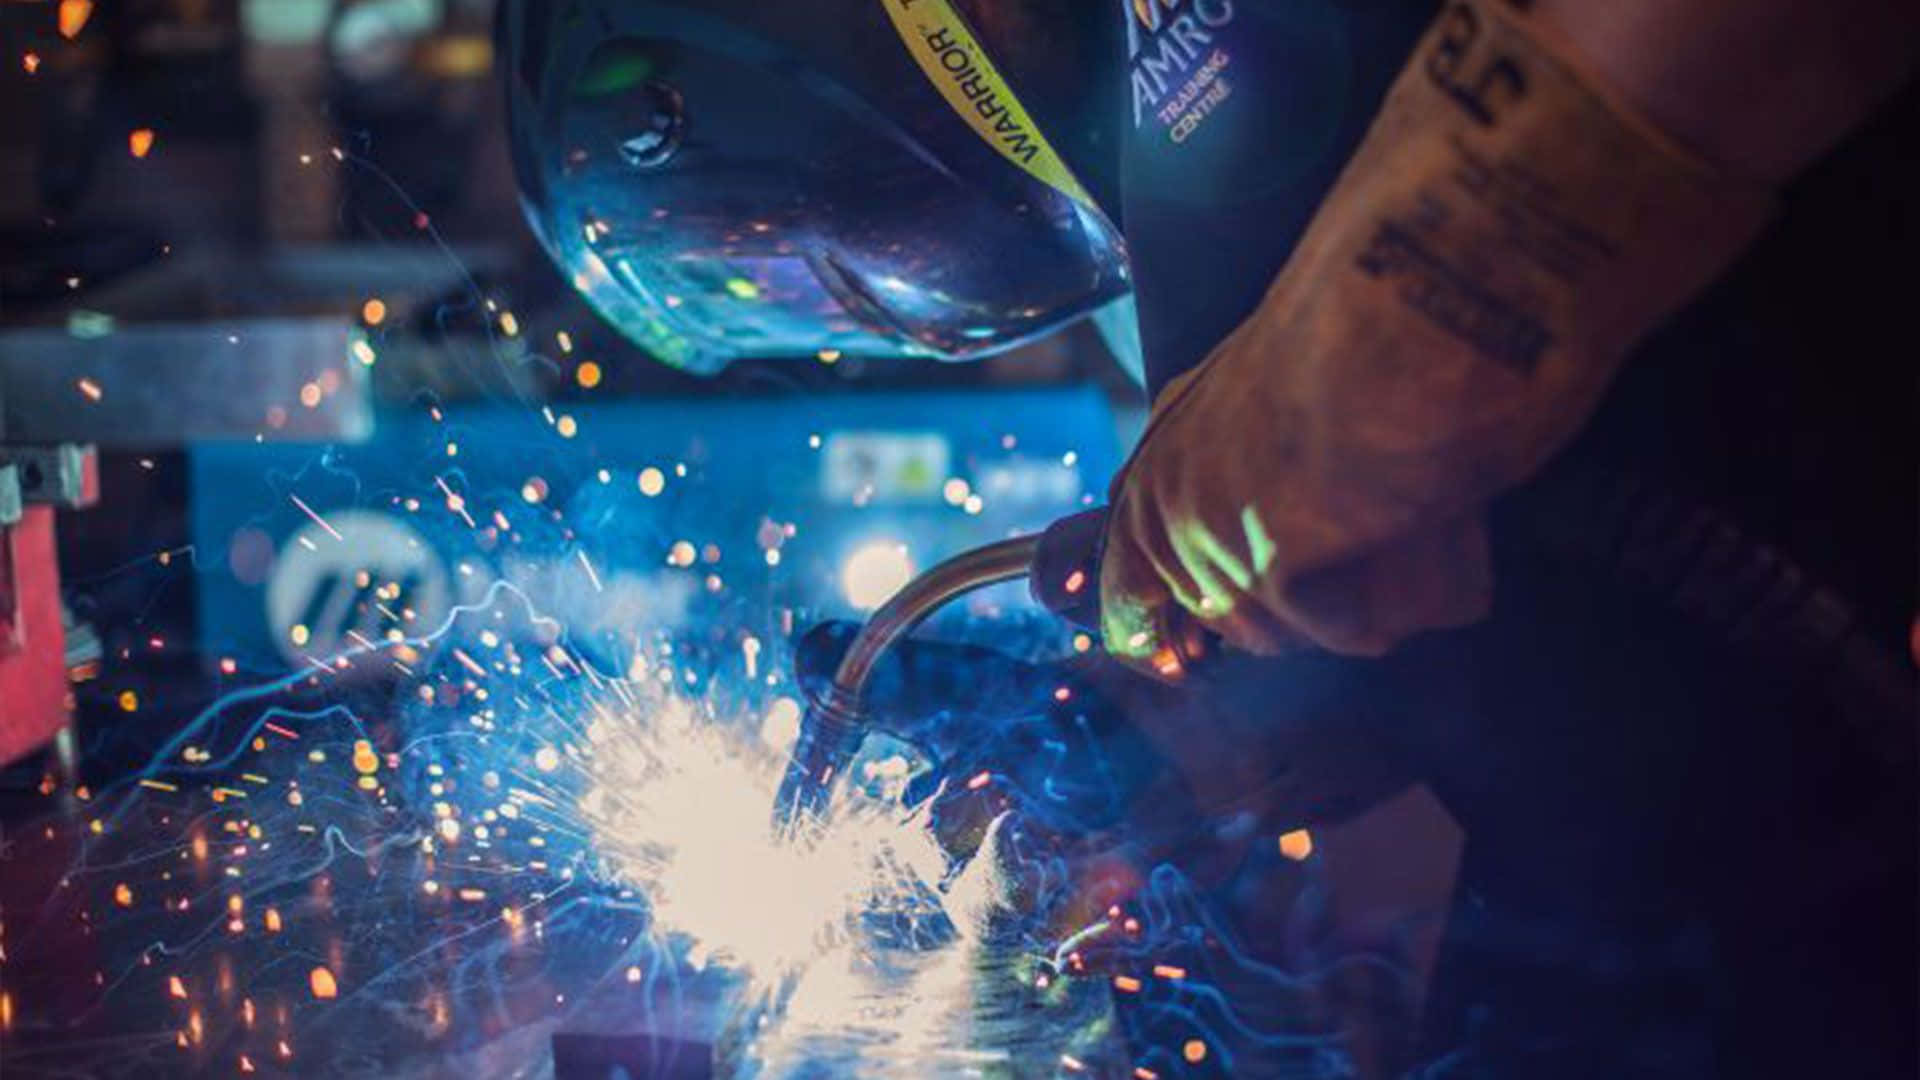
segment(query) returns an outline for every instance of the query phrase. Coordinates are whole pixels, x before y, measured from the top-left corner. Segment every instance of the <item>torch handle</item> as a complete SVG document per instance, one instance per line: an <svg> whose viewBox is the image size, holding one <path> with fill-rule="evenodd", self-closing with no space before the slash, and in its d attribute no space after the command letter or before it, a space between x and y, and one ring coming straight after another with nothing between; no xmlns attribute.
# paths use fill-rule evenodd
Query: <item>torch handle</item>
<svg viewBox="0 0 1920 1080"><path fill-rule="evenodd" d="M1098 631L1100 621L1100 563L1109 510L1105 507L1098 507L1063 518L1053 523L1041 534L1035 547L1028 581L1031 594L1037 603L1083 629Z"/></svg>

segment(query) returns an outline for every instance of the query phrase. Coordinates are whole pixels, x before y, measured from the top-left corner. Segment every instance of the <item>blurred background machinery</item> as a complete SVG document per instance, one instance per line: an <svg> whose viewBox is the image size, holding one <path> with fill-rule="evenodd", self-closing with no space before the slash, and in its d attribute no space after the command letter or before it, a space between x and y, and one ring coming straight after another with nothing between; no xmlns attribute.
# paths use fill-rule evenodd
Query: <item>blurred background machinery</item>
<svg viewBox="0 0 1920 1080"><path fill-rule="evenodd" d="M0 826L44 808L47 791L82 792L133 776L212 700L311 668L334 650L430 627L495 582L535 591L581 634L673 614L719 635L741 609L784 613L786 631L869 611L916 570L986 541L1037 529L1100 498L1143 418L1132 384L1091 324L967 367L840 356L741 362L701 379L656 362L599 321L539 249L521 220L492 55L491 0L0 0ZM1459 837L1430 800L1408 803L1315 850L1346 888L1326 915L1361 949L1401 931L1410 894L1431 913L1444 903ZM951 614L954 637L979 613L1033 612L995 625L996 645L1065 631L1014 587L984 591ZM592 563L557 567L522 550L527 536L579 527ZM506 475L514 528L462 515ZM353 521L351 558L312 540ZM56 885L19 876L8 885L15 897ZM1390 866L1368 852L1418 849ZM713 650L737 657L742 642L715 639ZM1429 959L1437 920L1419 928ZM75 937L52 952L92 949Z"/></svg>
<svg viewBox="0 0 1920 1080"><path fill-rule="evenodd" d="M66 726L69 710L66 683L85 679L97 667L98 648L87 629L68 627L69 613L61 599L54 526L54 508L80 509L97 498L96 454L92 446L63 444L50 446L19 445L0 448L0 703L0 761L20 757L57 738Z"/></svg>
<svg viewBox="0 0 1920 1080"><path fill-rule="evenodd" d="M754 489L806 487L817 510L788 525L847 533L819 549L847 559L870 540L864 565L927 564L972 539L1039 524L1103 486L1121 438L1099 388L1126 385L1089 327L965 371L903 361L741 363L717 380L694 379L648 360L593 317L521 227L494 72L489 0L56 0L0 5L0 254L0 394L9 449L84 445L108 512L60 522L58 551L69 583L102 576L68 619L137 607L139 619L99 618L71 658L60 652L58 626L39 638L73 675L95 672L100 651L109 676L73 695L83 724L117 722L127 700L190 702L203 695L208 656L258 671L291 659L268 600L272 558L308 518L290 509L271 478L325 445L375 471L402 468L428 407L456 414L470 444L511 437L523 409L556 402L594 441L580 450L629 477L649 464L700 468L748 514ZM51 506L76 506L81 496L41 490L9 533L16 558L49 571L16 580L13 596L53 597ZM769 449L818 437L817 476L767 475ZM988 508L960 530L932 522L959 476ZM36 654L35 696L65 708L65 679L45 687L50 654ZM804 417L779 402L841 388L859 388ZM272 501L289 510L287 521L240 520ZM40 742L57 727L39 714L19 728ZM878 510L862 520L833 513L858 501ZM332 493L307 494L307 506L325 515ZM40 450L8 450L30 472Z"/></svg>

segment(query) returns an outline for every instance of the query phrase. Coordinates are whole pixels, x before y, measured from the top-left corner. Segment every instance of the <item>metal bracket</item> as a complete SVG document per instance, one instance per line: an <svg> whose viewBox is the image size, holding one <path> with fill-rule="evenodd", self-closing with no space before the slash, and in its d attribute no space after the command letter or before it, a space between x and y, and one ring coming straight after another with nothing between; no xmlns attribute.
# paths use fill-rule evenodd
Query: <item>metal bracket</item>
<svg viewBox="0 0 1920 1080"><path fill-rule="evenodd" d="M0 446L0 466L15 473L19 501L24 504L48 504L63 509L81 509L92 505L98 500L98 470L96 449L89 444L63 443L43 446ZM5 492L0 490L0 524L8 524Z"/></svg>

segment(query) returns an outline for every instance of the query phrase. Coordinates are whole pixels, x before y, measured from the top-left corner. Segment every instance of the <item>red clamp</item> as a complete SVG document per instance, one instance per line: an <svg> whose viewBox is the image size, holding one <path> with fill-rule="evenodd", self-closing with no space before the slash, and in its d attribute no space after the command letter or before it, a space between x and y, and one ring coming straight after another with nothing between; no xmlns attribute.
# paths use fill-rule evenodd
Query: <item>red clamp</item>
<svg viewBox="0 0 1920 1080"><path fill-rule="evenodd" d="M65 638L54 521L55 508L82 508L98 500L97 458L93 447L68 444L54 447L0 448L0 765L16 760L47 744L69 720L69 700Z"/></svg>

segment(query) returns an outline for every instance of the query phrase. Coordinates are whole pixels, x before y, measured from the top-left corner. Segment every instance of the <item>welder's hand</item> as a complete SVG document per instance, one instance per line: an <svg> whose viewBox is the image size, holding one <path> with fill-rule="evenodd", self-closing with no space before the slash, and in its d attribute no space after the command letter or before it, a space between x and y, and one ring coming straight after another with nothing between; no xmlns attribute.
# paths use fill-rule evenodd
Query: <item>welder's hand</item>
<svg viewBox="0 0 1920 1080"><path fill-rule="evenodd" d="M1243 649L1268 654L1300 643L1352 655L1380 655L1414 632L1472 622L1487 606L1491 582L1481 514L1490 498L1529 475L1585 421L1631 343L1720 271L1766 220L1770 193L1733 181L1673 143L1582 69L1575 53L1505 4L1454 2L1428 31L1361 145L1257 310L1198 367L1162 391L1142 443L1115 484L1100 581L1103 631L1109 651L1166 678L1179 675L1188 619Z"/></svg>
<svg viewBox="0 0 1920 1080"><path fill-rule="evenodd" d="M1315 346L1264 308L1201 366L1167 388L1143 441L1117 484L1102 560L1102 629L1108 650L1174 680L1199 656L1208 631L1238 649L1266 656L1304 645L1355 655L1379 654L1413 631L1467 624L1482 615L1491 589L1487 551L1477 503L1449 496L1436 477L1424 501L1393 490L1397 479L1367 450L1342 454L1345 460L1307 461L1305 442L1331 434L1308 418L1309 407L1274 397L1283 369L1332 362L1338 349L1310 352Z"/></svg>

